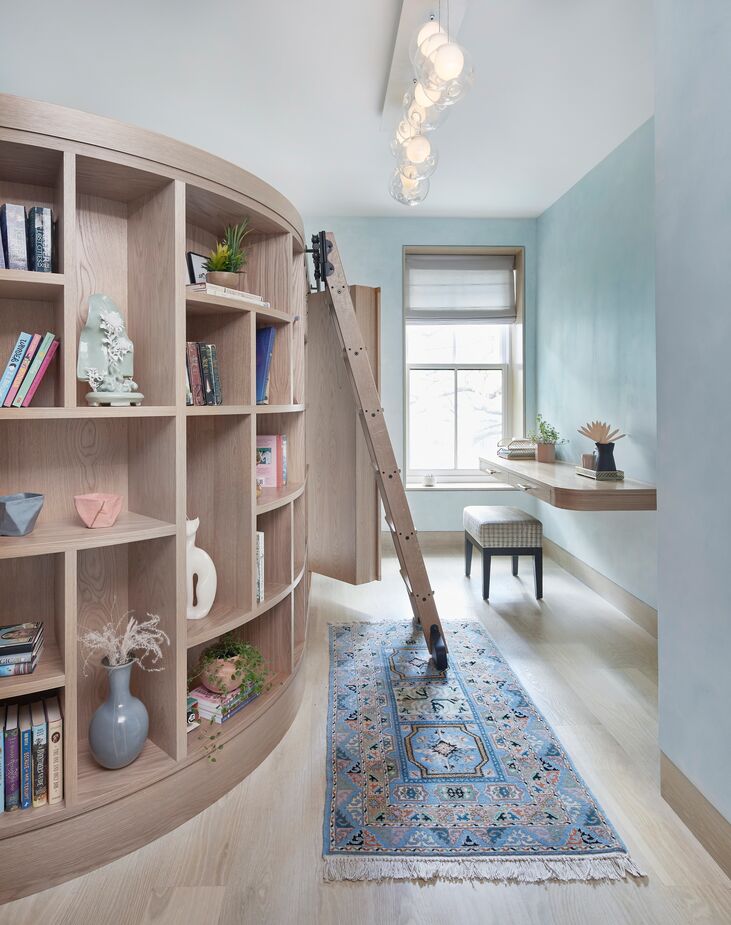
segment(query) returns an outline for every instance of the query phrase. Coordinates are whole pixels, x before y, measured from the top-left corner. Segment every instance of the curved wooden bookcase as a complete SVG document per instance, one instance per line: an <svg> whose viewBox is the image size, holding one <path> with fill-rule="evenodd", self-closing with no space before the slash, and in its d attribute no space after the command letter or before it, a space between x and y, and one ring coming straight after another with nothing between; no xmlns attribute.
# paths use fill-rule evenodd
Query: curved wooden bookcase
<svg viewBox="0 0 731 925"><path fill-rule="evenodd" d="M0 361L4 362L20 330L55 331L62 340L57 359L28 409L0 409L0 494L21 490L43 491L47 499L33 534L24 538L0 537L0 624L42 619L47 642L34 674L0 679L0 702L59 693L65 717L65 784L62 804L0 814L0 903L98 867L152 840L204 809L246 776L272 750L291 724L300 702L308 604L305 431L306 281L302 221L292 205L270 186L235 165L163 136L74 110L0 94L0 201L50 206L58 223L58 273L0 270ZM158 613L171 640L163 673L135 673L134 683L150 714L149 738L139 759L119 772L101 769L90 756L85 738L90 716L104 695L101 668L83 672L77 641L79 630L102 622L112 608ZM204 645L229 630L260 647L273 673L269 688L220 728L215 764L208 760L208 728L186 732L185 700L188 671ZM146 399L138 408L88 408L75 374L78 338L90 293L110 294L125 316L135 348L135 376ZM208 251L225 225L246 215L253 221L247 287L271 302L271 308L204 296L186 298L186 250ZM209 616L199 621L185 620L185 515L201 517L197 543L211 554L218 569L218 596ZM185 407L185 340L216 343L225 405L210 407ZM256 434L287 433L289 486L255 495ZM74 514L73 494L106 490L123 494L126 508L113 528L87 531ZM277 326L268 406L255 405L255 335L260 325ZM265 601L255 602L255 530L265 532Z"/></svg>

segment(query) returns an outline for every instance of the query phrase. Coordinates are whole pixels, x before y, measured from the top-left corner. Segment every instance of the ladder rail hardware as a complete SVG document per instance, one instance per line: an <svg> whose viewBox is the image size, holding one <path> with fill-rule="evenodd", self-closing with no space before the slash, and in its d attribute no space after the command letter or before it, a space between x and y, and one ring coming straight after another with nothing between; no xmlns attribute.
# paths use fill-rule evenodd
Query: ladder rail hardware
<svg viewBox="0 0 731 925"><path fill-rule="evenodd" d="M331 314L342 348L367 446L374 466L376 479L399 562L400 568L415 620L420 624L433 661L439 670L447 669L447 651L446 642L404 488L386 423L368 354L363 345L363 340L335 239L331 232L321 232L311 237L316 286L323 285L330 304Z"/></svg>

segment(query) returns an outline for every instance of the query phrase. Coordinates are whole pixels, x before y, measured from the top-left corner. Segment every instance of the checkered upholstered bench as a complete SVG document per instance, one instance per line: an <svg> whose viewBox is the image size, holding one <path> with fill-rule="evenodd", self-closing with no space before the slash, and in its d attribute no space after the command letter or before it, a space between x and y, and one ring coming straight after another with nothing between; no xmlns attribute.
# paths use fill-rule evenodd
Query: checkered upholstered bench
<svg viewBox="0 0 731 925"><path fill-rule="evenodd" d="M533 516L517 508L498 506L470 506L463 509L463 523L465 534L465 575L470 577L473 545L481 550L483 562L483 599L489 599L490 569L492 556L512 556L512 574L517 577L519 556L528 555L534 558L535 592L537 600L542 598L542 523Z"/></svg>

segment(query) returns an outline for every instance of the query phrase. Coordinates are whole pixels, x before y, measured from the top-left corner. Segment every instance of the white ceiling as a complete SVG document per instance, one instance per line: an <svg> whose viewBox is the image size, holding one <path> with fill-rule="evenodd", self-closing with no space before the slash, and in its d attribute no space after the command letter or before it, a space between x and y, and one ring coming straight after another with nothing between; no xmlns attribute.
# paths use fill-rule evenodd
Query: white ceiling
<svg viewBox="0 0 731 925"><path fill-rule="evenodd" d="M653 114L652 0L469 0L459 39L472 51L477 73L476 87L436 134L441 159L427 201L416 211L390 201L386 183L393 167L388 134L381 129L381 113L402 0L218 0L214 3L188 0L35 0L31 3L4 3L0 39L0 87L2 91L77 107L154 129L199 146L240 164L278 187L304 215L530 216L539 214Z"/></svg>

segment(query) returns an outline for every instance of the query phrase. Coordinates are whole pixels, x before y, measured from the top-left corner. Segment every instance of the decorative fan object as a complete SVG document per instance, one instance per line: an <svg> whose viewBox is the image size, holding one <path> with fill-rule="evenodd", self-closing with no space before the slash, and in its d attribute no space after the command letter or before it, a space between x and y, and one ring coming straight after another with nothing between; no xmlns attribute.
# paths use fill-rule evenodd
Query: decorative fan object
<svg viewBox="0 0 731 925"><path fill-rule="evenodd" d="M619 433L619 428L612 430L609 424L604 422L594 421L589 422L578 429L579 433L587 437L598 444L608 444L613 443L627 435Z"/></svg>

